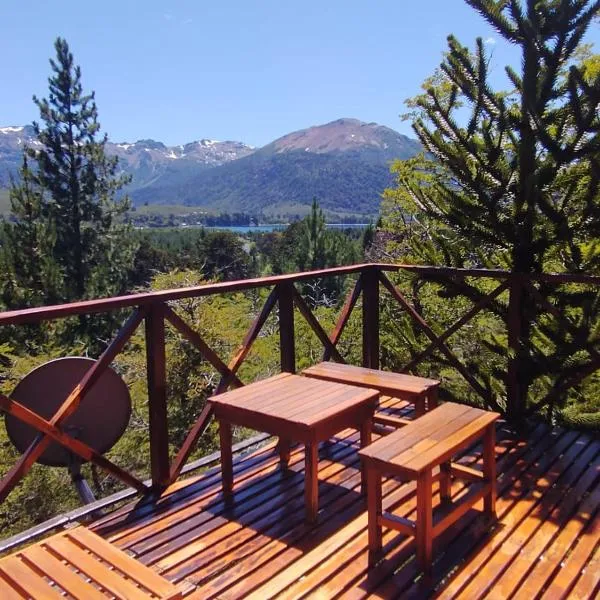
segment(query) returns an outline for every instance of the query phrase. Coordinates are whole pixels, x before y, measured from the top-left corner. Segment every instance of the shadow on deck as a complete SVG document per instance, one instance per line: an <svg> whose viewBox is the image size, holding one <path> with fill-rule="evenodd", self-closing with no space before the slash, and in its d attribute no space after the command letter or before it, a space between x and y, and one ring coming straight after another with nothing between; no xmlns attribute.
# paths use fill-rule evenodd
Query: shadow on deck
<svg viewBox="0 0 600 600"><path fill-rule="evenodd" d="M562 597L593 598L600 592L600 441L582 433L539 426L524 436L517 436L500 423L497 442L498 490L498 522L492 525L475 509L469 512L435 541L433 581L425 583L416 568L414 540L393 531L384 531L384 557L376 566L368 567L366 506L359 487L358 434L352 431L343 432L321 447L319 469L319 524L312 526L304 523L304 449L294 448L288 470L280 469L273 441L234 462L235 498L231 507L223 503L219 468L212 469L197 477L179 482L154 501L141 501L123 508L90 525L91 529L198 598L296 598L305 596L366 598L429 597L452 598L558 598ZM415 484L388 480L384 484L384 503L397 505L396 514L415 518ZM479 463L481 450L475 445L458 460L467 466ZM463 483L455 482L452 489L454 498L463 492ZM402 404L386 408L399 415Z"/></svg>

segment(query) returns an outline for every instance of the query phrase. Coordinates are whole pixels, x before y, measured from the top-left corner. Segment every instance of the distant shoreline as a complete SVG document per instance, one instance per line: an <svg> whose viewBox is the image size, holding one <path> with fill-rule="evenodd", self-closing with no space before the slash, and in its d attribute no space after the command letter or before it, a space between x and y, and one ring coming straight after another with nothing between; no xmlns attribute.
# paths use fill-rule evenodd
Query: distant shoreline
<svg viewBox="0 0 600 600"><path fill-rule="evenodd" d="M270 224L243 226L213 226L191 225L179 226L178 228L192 229L190 228L198 229L202 228L213 231L219 230L223 230L242 233L248 233L257 232L255 233L278 231L286 229L291 223L287 223L285 224ZM363 229L369 226L369 223L326 223L324 227L332 229Z"/></svg>

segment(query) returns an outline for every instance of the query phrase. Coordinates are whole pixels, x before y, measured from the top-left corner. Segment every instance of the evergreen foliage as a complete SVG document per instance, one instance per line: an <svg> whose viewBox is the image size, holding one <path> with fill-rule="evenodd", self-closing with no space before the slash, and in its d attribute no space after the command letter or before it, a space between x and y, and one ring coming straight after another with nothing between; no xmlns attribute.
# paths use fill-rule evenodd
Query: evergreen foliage
<svg viewBox="0 0 600 600"><path fill-rule="evenodd" d="M316 198L313 198L310 213L304 220L304 227L299 264L300 270L313 270L323 268L328 261L326 242L326 236L325 219L322 211L319 206Z"/></svg>
<svg viewBox="0 0 600 600"><path fill-rule="evenodd" d="M57 264L53 258L53 250L56 239L56 228L53 218L44 218L43 209L43 194L28 164L27 153L25 153L20 171L20 183L12 185L10 196L11 213L14 219L12 223L3 223L2 250L0 257L5 280L2 290L2 299L4 304L11 307L23 307L41 304L47 301L51 303L58 301L61 278L61 274Z"/></svg>
<svg viewBox="0 0 600 600"><path fill-rule="evenodd" d="M6 275L9 279L4 300L8 306L68 301L123 292L126 288L135 248L127 226L120 222L129 205L126 199L115 200L115 196L128 179L118 174L118 159L106 157L105 148L107 137L99 135L98 113L93 93L85 95L81 81L81 73L65 40L58 37L55 43L56 59L50 59L49 95L41 100L34 96L34 101L39 110L41 123L33 122L38 144L26 149L18 183L13 182L11 190L11 221L7 224L5 260L9 269Z"/></svg>
<svg viewBox="0 0 600 600"><path fill-rule="evenodd" d="M199 257L203 262L201 268L207 278L212 278L232 280L248 278L251 274L250 258L238 236L228 231L215 231L207 233L203 228L201 237L197 243Z"/></svg>
<svg viewBox="0 0 600 600"><path fill-rule="evenodd" d="M506 73L514 89L495 92L490 82L490 61L483 41L478 38L474 53L449 35L448 50L438 71L424 83L424 93L409 101L414 129L428 154L394 164L398 187L386 192L388 229L402 233L411 230L402 245L416 263L501 268L526 275L551 271L598 273L600 266L600 112L600 81L593 57L582 63L580 57L583 36L600 8L599 1L569 0L515 1L495 0L466 0L506 41L518 47L521 54L521 71L506 67ZM584 352L577 354L577 348L595 348L598 298L594 292L540 284L538 291L565 315L566 322L554 321L532 296L522 292L518 317L521 340L514 361L520 394L509 408L517 417L533 399L527 395L535 388L537 397L545 397L551 374L563 379L587 364ZM479 300L483 291L472 283L443 280L441 294ZM491 371L486 360L474 365L482 381L506 380L506 364ZM488 336L487 347L495 356L508 356L506 337ZM505 302L494 303L492 312L506 322L508 309Z"/></svg>

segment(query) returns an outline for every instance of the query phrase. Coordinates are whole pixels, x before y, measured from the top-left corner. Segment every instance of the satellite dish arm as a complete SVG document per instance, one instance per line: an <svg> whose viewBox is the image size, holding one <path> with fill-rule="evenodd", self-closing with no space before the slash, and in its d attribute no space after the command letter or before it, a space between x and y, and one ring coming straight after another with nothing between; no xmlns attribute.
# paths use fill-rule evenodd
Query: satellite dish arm
<svg viewBox="0 0 600 600"><path fill-rule="evenodd" d="M71 479L77 491L81 501L84 504L89 504L96 501L96 499L87 481L81 472L81 462L73 455L72 459L68 467Z"/></svg>

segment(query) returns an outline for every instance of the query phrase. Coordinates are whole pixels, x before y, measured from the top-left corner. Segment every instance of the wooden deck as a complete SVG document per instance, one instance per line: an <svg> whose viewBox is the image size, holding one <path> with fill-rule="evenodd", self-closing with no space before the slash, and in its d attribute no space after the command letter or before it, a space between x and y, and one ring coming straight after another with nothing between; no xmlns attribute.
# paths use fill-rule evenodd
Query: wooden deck
<svg viewBox="0 0 600 600"><path fill-rule="evenodd" d="M321 447L319 469L320 514L318 526L306 525L304 519L304 450L293 448L288 472L280 470L274 441L234 461L236 489L234 505L227 510L222 500L220 471L217 467L195 478L174 484L159 500L126 506L91 525L91 529L175 583L181 584L188 598L297 598L307 596L323 598L484 598L593 598L600 594L600 441L584 433L539 427L519 437L500 424L497 431L498 483L498 523L491 526L478 511L470 511L435 541L433 583L424 582L415 565L415 541L392 531L384 531L384 559L372 568L367 561L367 521L365 499L361 495L357 432L348 431L336 436L333 443ZM397 514L415 518L415 483L384 482L384 504L395 504ZM410 410L404 403L387 400L383 410L399 417ZM480 448L474 447L458 460L467 466L480 462ZM452 485L453 498L465 491L461 483ZM433 506L440 501L436 493Z"/></svg>

